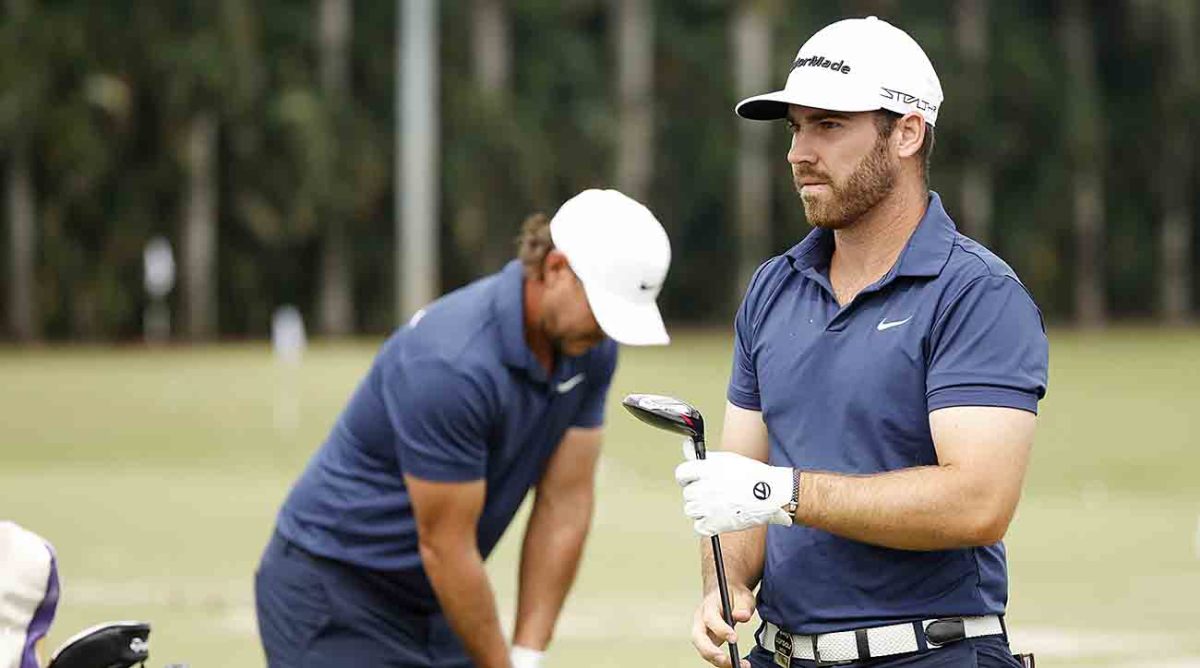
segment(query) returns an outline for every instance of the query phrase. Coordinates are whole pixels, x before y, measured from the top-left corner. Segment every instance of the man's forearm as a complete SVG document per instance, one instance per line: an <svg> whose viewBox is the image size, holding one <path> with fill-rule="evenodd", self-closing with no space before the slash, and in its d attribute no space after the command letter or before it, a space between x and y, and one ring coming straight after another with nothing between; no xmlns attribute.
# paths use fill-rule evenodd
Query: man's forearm
<svg viewBox="0 0 1200 668"><path fill-rule="evenodd" d="M722 556L728 581L733 584L741 584L752 590L756 587L762 575L765 553L766 527L757 527L748 530L721 535ZM714 559L710 539L705 538L701 542L701 573L704 593L717 589Z"/></svg>
<svg viewBox="0 0 1200 668"><path fill-rule="evenodd" d="M801 491L795 518L797 523L821 529L846 538L891 548L914 550L938 550L990 544L1002 539L1016 503L989 491L971 478L949 466L924 466L865 476L854 476L816 472L802 472Z"/></svg>
<svg viewBox="0 0 1200 668"><path fill-rule="evenodd" d="M421 554L424 566L446 618L465 646L474 663L481 668L505 668L509 665L508 650L497 615L494 595L480 554L473 546L467 549L455 546L442 550L421 545Z"/></svg>
<svg viewBox="0 0 1200 668"><path fill-rule="evenodd" d="M590 492L575 495L570 499L550 500L540 495L535 503L522 548L517 619L514 635L514 644L543 651L548 644L566 596L574 580L590 524L592 513L592 496Z"/></svg>

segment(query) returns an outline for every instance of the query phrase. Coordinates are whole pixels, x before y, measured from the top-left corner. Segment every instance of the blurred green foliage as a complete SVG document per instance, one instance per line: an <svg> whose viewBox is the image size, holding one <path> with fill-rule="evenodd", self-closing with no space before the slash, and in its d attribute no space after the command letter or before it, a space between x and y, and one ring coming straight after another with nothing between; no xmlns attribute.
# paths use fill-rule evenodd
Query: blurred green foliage
<svg viewBox="0 0 1200 668"><path fill-rule="evenodd" d="M36 300L41 333L48 338L127 339L139 336L145 298L141 285L141 250L151 236L163 234L179 247L185 189L184 141L188 119L203 109L218 117L217 173L219 330L226 336L263 336L274 306L293 302L311 319L318 300L322 229L336 220L349 231L356 330L385 332L402 316L394 313L393 199L396 98L396 2L354 2L348 95L334 100L320 86L316 2L163 1L151 3L9 0L0 29L0 155L8 168L11 147L29 144L36 205ZM845 1L822 3L765 2L772 15L773 81L781 85L794 52L813 31L839 17L875 13L910 31L931 55L946 91L931 180L964 230L972 230L961 200L961 170L968 161L986 161L995 177L991 246L1015 267L1050 318L1070 318L1076 256L1070 218L1072 165L1081 159L1101 162L1106 238L1103 261L1107 306L1117 317L1141 319L1155 314L1162 179L1174 169L1173 155L1196 153L1195 86L1180 86L1173 74L1181 37L1200 34L1195 12L1178 12L1178 0L1087 2L1098 76L1097 87L1083 91L1066 74L1062 44L1063 1L988 2L986 77L967 72L954 39L954 2ZM481 96L473 73L470 0L441 3L442 285L448 290L496 269L511 253L511 239L525 214L554 207L582 187L611 186L617 131L613 5L603 0L510 0L511 90L499 99ZM737 125L729 26L735 3L719 0L660 0L654 3L655 167L648 202L672 235L676 259L662 299L669 321L727 322L738 297L734 204ZM782 127L772 148L771 248L778 253L807 231L784 161L787 142ZM1192 212L1200 211L1196 174L1188 170L1184 186ZM1101 122L1100 146L1088 146L1076 129ZM971 117L960 113L969 97L980 101ZM1200 256L1200 238L1192 221L1190 244ZM1085 96L1092 104L1067 105L1071 96ZM1169 30L1180 19L1192 27Z"/></svg>

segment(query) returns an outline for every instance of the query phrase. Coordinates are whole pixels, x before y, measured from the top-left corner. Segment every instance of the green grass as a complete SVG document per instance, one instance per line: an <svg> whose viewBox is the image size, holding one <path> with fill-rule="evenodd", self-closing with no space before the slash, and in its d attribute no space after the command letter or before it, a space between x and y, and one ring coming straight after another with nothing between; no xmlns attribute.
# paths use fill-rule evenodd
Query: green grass
<svg viewBox="0 0 1200 668"><path fill-rule="evenodd" d="M187 349L0 349L0 517L12 518L49 538L59 550L65 593L48 646L54 646L80 628L105 619L144 618L154 622L153 665L184 661L195 668L263 666L254 628L251 575L281 499L373 356L377 342L315 346L301 370L280 370L263 344ZM1051 379L1023 504L1007 539L1012 576L1009 626L1046 664L1065 666L1138 666L1152 645L1156 662L1200 666L1200 485L1200 331L1121 330L1101 335L1053 334ZM647 666L698 666L686 636L697 595L697 541L679 512L680 501L670 474L680 454L673 437L642 427L610 401L609 431L599 484L599 508L587 555L550 656L554 666L615 666L635 655ZM679 335L668 350L624 350L612 397L640 390L676 394L692 400L708 415L710 434L719 433L729 355L724 333ZM489 564L505 612L512 610L519 526L512 527ZM276 401L296 407L277 414Z"/></svg>

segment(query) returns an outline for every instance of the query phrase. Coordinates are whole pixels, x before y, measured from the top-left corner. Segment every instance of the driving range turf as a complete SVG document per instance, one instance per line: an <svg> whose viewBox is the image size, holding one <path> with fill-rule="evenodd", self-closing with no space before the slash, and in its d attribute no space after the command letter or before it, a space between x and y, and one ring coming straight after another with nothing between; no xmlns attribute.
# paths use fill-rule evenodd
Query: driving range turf
<svg viewBox="0 0 1200 668"><path fill-rule="evenodd" d="M0 518L13 519L47 537L58 549L64 594L47 647L52 648L81 628L103 620L144 619L153 622L150 667L183 662L194 668L263 666L253 615L252 572L279 503L369 363L379 340L314 345L299 369L279 368L264 342L190 348L0 348L0 449ZM1119 329L1105 334L1052 331L1050 393L1041 406L1039 430L1022 503L1008 536L1011 594L1008 622L1017 649L1037 652L1041 665L1076 666L1200 665L1200 330ZM698 599L697 539L684 519L671 471L681 455L674 436L640 425L620 408L619 398L630 391L674 394L695 404L707 416L710 446L718 448L730 343L725 331L683 333L666 349L625 349L609 400L607 438L598 481L598 509L586 556L548 657L548 666L627 666L632 655L644 666L701 666L687 639L693 609ZM507 622L511 624L522 514L488 563ZM750 648L752 625L742 626L742 647Z"/></svg>

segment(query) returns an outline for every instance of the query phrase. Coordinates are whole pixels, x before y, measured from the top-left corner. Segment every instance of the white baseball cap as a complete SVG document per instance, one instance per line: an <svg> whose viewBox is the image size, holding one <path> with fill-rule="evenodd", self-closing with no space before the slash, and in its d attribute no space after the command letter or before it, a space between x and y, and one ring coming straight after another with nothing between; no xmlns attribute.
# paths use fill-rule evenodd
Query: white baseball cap
<svg viewBox="0 0 1200 668"><path fill-rule="evenodd" d="M902 30L871 15L867 18L845 19L826 26L804 42L793 62L784 89L742 100L736 107L736 114L751 120L772 120L785 118L790 104L834 111L857 112L885 109L902 114L919 113L929 125L935 125L943 97L940 81L928 57L915 40Z"/></svg>
<svg viewBox="0 0 1200 668"><path fill-rule="evenodd" d="M645 206L616 190L589 189L577 194L562 205L551 220L550 231L555 247L563 253L583 285L592 311L599 325L610 338L627 345L662 345L670 342L656 302L669 267L671 254L669 239L661 224Z"/></svg>

